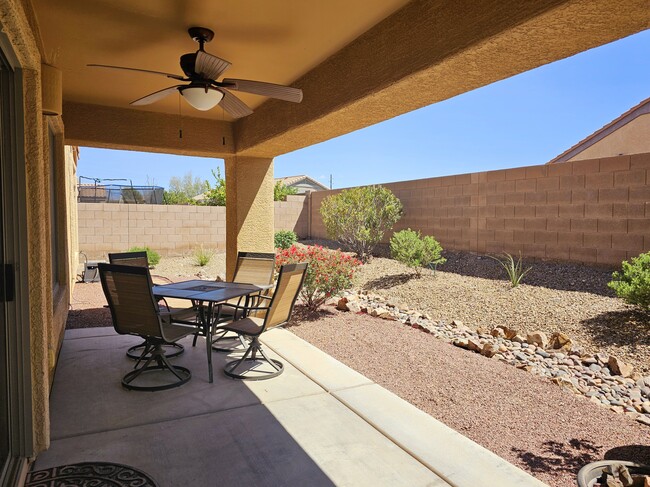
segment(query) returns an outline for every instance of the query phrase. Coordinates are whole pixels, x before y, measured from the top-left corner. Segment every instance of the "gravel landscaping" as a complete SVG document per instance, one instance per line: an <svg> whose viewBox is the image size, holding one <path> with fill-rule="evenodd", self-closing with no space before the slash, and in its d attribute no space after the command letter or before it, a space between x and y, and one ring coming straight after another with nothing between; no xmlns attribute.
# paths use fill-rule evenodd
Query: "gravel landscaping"
<svg viewBox="0 0 650 487"><path fill-rule="evenodd" d="M420 279L409 268L382 256L359 268L355 279L361 304L370 311L385 307L392 315L381 319L353 312L343 312L330 305L313 315L300 308L288 329L461 433L553 486L573 486L578 468L587 463L605 458L629 460L650 464L650 428L633 419L638 413L615 414L602 404L622 413L650 403L643 378L609 377L606 355L615 355L643 376L650 376L650 319L622 302L606 287L613 269L545 262L530 262L533 268L518 288L511 289L498 263L488 258L460 252L444 252L448 262L435 273L426 270ZM79 284L75 288L67 327L112 326L100 284ZM152 272L157 282L224 276L225 254L216 254L205 268L195 265L192 257L164 257ZM491 334L499 326L526 337L530 332L565 333L574 344L567 350L551 351ZM479 348L493 343L492 359L450 345L451 340L466 349L472 339ZM581 397L575 392L597 397ZM415 327L404 326L399 319Z"/></svg>

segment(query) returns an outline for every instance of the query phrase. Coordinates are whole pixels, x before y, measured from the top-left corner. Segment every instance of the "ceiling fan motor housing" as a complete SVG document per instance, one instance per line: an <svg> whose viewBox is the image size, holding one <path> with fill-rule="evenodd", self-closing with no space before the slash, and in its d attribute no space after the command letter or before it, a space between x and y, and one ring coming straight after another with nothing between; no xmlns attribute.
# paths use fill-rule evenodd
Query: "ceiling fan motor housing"
<svg viewBox="0 0 650 487"><path fill-rule="evenodd" d="M181 68L185 74L188 78L192 78L196 77L195 69L196 53L190 53L182 55L180 59L180 64Z"/></svg>

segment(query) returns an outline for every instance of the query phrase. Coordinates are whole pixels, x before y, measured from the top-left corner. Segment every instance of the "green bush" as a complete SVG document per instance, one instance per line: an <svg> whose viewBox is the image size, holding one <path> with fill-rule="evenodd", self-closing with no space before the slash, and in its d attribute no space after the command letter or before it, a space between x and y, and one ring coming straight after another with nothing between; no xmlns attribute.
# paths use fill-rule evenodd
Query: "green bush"
<svg viewBox="0 0 650 487"><path fill-rule="evenodd" d="M159 263L161 258L160 254L153 250L148 247L142 247L134 246L129 249L128 252L146 251L149 266L154 266Z"/></svg>
<svg viewBox="0 0 650 487"><path fill-rule="evenodd" d="M274 242L275 248L287 249L297 242L297 236L295 232L288 230L281 230L274 233Z"/></svg>
<svg viewBox="0 0 650 487"><path fill-rule="evenodd" d="M281 265L307 262L308 266L304 282L300 295L307 308L314 311L324 304L329 298L352 286L352 278L356 267L361 264L359 261L343 253L339 250L335 251L326 250L319 246L310 246L298 249L295 245L287 249L279 250L276 256L276 271L279 272Z"/></svg>
<svg viewBox="0 0 650 487"><path fill-rule="evenodd" d="M414 269L418 277L420 276L423 268L430 268L446 262L445 258L441 256L442 248L438 241L432 236L426 236L422 237L419 231L414 231L409 228L395 233L390 241L391 256L396 260Z"/></svg>
<svg viewBox="0 0 650 487"><path fill-rule="evenodd" d="M381 240L385 232L391 229L402 215L402 205L398 198L389 190L381 186L369 186L345 190L338 194L327 197L321 204L320 212L329 237L334 239L354 251L362 262L367 262L370 258L373 249Z"/></svg>
<svg viewBox="0 0 650 487"><path fill-rule="evenodd" d="M520 253L519 258L516 262L512 256L505 252L503 258L499 258L491 256L490 257L500 263L501 266L505 269L512 288L517 287L521 282L523 278L532 268L532 266L524 270L521 255Z"/></svg>
<svg viewBox="0 0 650 487"><path fill-rule="evenodd" d="M277 181L274 187L274 201L286 201L286 196L290 195L294 195L298 193L298 191L296 188L287 186L281 181Z"/></svg>
<svg viewBox="0 0 650 487"><path fill-rule="evenodd" d="M195 264L202 267L208 264L213 256L214 255L213 251L204 249L205 248L201 245L202 246L194 250L194 260Z"/></svg>
<svg viewBox="0 0 650 487"><path fill-rule="evenodd" d="M615 290L617 296L621 298L629 304L635 305L646 311L650 311L650 251L631 259L631 262L625 261L622 262L622 270L619 272L614 272L612 276L612 281L608 283L609 287Z"/></svg>

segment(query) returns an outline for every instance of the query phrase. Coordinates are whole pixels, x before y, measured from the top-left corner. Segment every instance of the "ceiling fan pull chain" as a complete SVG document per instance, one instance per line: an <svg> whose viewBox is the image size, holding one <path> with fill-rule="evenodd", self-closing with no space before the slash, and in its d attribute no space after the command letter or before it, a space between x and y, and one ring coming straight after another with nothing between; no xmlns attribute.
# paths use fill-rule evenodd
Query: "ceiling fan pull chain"
<svg viewBox="0 0 650 487"><path fill-rule="evenodd" d="M178 95L178 99L179 119L179 139L183 139L183 126L182 113L181 94L179 90Z"/></svg>
<svg viewBox="0 0 650 487"><path fill-rule="evenodd" d="M221 121L224 122L225 120L224 110L223 106L220 105L221 111ZM224 134L222 137L222 145L225 146L226 144L226 139ZM223 127L223 122L222 125Z"/></svg>

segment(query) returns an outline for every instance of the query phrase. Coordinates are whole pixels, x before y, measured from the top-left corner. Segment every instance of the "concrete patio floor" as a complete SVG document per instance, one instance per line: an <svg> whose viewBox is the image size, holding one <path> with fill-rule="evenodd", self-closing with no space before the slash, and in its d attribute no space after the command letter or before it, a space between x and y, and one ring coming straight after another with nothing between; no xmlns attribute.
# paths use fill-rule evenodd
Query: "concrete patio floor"
<svg viewBox="0 0 650 487"><path fill-rule="evenodd" d="M112 328L90 328L66 331L51 397L51 448L37 457L33 470L86 461L114 462L133 466L151 475L162 486L256 485L279 486L361 485L410 486L542 486L541 482L468 439L299 338L285 330L274 330L263 335L267 350L286 365L284 375L260 383L230 380L220 371L230 358L225 354L213 353L215 383L208 383L204 342L192 349L189 337L182 341L187 351L173 361L192 370L192 380L180 388L155 393L130 391L121 388L120 379L134 364L124 356L128 347L141 341L138 337L117 335Z"/></svg>

